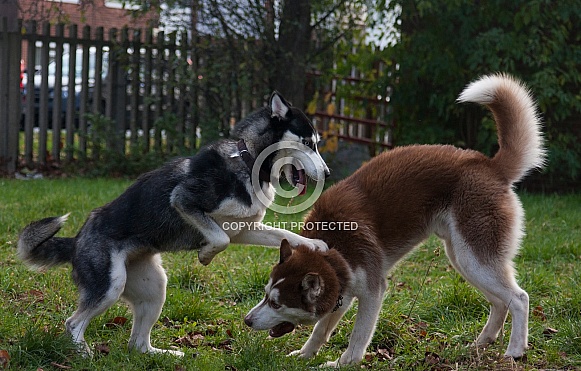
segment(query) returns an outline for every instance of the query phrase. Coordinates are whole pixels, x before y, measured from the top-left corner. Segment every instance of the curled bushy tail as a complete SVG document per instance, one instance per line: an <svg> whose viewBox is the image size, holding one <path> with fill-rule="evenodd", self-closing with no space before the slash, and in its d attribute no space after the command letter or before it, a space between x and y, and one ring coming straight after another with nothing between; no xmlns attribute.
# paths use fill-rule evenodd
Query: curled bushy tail
<svg viewBox="0 0 581 371"><path fill-rule="evenodd" d="M66 221L69 214L58 217L51 217L33 222L24 228L19 236L17 251L19 258L29 265L36 268L46 268L70 262L72 258L72 254L74 247L74 238L67 238L53 237L61 228Z"/></svg>
<svg viewBox="0 0 581 371"><path fill-rule="evenodd" d="M541 130L541 124L535 103L529 91L524 84L505 74L495 74L482 77L467 86L458 98L458 102L473 102L485 105L490 109L494 116L498 133L499 150L492 160L492 164L511 184L520 180L532 169L543 167L545 160L545 152Z"/></svg>

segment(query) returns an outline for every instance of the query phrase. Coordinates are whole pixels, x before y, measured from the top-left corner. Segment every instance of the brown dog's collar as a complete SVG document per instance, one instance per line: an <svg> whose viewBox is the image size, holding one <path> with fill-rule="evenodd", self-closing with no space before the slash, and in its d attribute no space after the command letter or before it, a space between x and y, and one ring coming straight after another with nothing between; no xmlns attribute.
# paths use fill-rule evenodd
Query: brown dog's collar
<svg viewBox="0 0 581 371"><path fill-rule="evenodd" d="M237 146L240 156L247 166L251 173L255 163L255 160L248 150L248 149L243 139L241 139L237 142ZM269 183L270 181L270 174L264 170L260 166L259 175L259 180Z"/></svg>

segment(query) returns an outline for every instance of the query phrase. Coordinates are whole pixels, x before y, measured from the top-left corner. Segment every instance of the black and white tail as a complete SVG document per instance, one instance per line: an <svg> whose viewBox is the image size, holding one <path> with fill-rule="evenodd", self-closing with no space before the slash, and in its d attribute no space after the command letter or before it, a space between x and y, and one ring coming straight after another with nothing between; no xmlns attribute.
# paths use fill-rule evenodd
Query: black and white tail
<svg viewBox="0 0 581 371"><path fill-rule="evenodd" d="M53 266L67 263L71 261L74 247L74 238L53 237L61 228L67 220L69 214L66 215L58 217L51 217L33 222L24 228L19 236L17 250L19 258L29 265L39 269L49 268Z"/></svg>
<svg viewBox="0 0 581 371"><path fill-rule="evenodd" d="M482 77L468 85L456 100L460 102L474 102L487 106L493 114L497 127L498 134L499 150L492 159L492 164L511 184L521 180L530 170L544 166L546 154L543 143L543 137L541 133L541 121L533 97L526 86L512 77L505 74L494 74Z"/></svg>

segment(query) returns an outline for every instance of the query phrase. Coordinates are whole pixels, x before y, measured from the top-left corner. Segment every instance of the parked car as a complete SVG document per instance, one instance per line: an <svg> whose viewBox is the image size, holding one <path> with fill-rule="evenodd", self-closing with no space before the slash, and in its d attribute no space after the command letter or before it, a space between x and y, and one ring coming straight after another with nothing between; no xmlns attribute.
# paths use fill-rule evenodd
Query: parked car
<svg viewBox="0 0 581 371"><path fill-rule="evenodd" d="M78 112L80 107L80 97L82 86L82 49L76 49L75 79L74 92L69 92L69 77L70 53L64 53L62 57L62 75L61 104L60 108L61 112L61 117L64 123L66 115L69 99L74 99L75 112ZM48 96L47 115L48 113L49 128L52 128L52 121L53 117L56 79L56 61L52 60L48 65L47 71L48 75L47 82ZM38 119L39 115L42 78L42 69L38 68L34 73L34 104L35 126L38 126ZM95 83L95 67L96 61L94 48L91 48L89 56L88 87L88 92L89 102L91 103L93 99L93 91ZM27 91L27 87L28 73L24 73L21 80L22 98L22 109L23 117L26 113L29 102L29 95ZM102 73L101 77L104 85L106 80L106 76L108 68L108 55L105 51L103 55Z"/></svg>

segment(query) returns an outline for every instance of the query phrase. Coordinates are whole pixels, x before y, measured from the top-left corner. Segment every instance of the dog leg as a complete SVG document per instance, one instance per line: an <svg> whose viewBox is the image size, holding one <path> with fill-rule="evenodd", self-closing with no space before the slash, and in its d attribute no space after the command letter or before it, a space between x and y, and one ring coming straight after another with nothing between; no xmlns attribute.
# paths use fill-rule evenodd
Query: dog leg
<svg viewBox="0 0 581 371"><path fill-rule="evenodd" d="M205 240L204 244L198 252L198 258L201 264L208 265L218 253L225 250L230 242L230 238L211 217L196 209L192 210L186 210L179 204L174 204L174 206L181 216L185 220L202 234Z"/></svg>
<svg viewBox="0 0 581 371"><path fill-rule="evenodd" d="M127 265L127 280L122 297L129 305L133 313L133 324L129 344L129 348L144 353L158 353L165 352L180 356L184 356L182 352L170 350L165 350L152 347L150 342L151 330L153 326L158 319L165 301L167 278L164 270L161 264L161 258L159 254L142 257L131 261Z"/></svg>
<svg viewBox="0 0 581 371"><path fill-rule="evenodd" d="M498 262L495 266L483 265L474 265L479 259L471 253L469 246L463 253L456 253L455 257L458 271L463 275L465 279L482 292L491 304L489 319L475 343L478 346L486 345L496 340L509 311L512 316L512 329L509 344L504 356L516 358L522 357L528 344L528 321L529 299L528 294L517 285L514 270L509 262Z"/></svg>
<svg viewBox="0 0 581 371"><path fill-rule="evenodd" d="M297 350L290 353L289 356L298 356L304 358L310 358L317 354L319 350L329 339L341 319L351 306L353 298L349 299L343 298L343 305L334 312L328 314L317 322L310 337L300 350Z"/></svg>
<svg viewBox="0 0 581 371"><path fill-rule="evenodd" d="M364 357L367 347L371 341L380 312L386 287L385 283L382 283L380 289L375 292L368 292L367 295L362 295L358 297L359 302L355 325L352 332L347 350L341 356L337 361L325 363L325 367L338 367L342 365L359 363Z"/></svg>
<svg viewBox="0 0 581 371"><path fill-rule="evenodd" d="M234 243L267 246L279 247L282 240L286 238L293 247L304 245L313 250L324 251L329 250L327 245L323 240L305 238L293 232L278 228L273 227L259 223L255 223L251 229L243 229L236 235L231 237L231 241Z"/></svg>
<svg viewBox="0 0 581 371"><path fill-rule="evenodd" d="M175 187L171 194L170 201L171 204L185 221L196 229L203 235L205 242L198 253L198 260L204 265L208 265L217 254L226 249L230 242L230 238L216 222L202 210L213 207L207 204L205 208L201 208L199 204L205 200L195 199L185 186L180 185Z"/></svg>
<svg viewBox="0 0 581 371"><path fill-rule="evenodd" d="M491 276L492 280L480 281L474 285L482 291L491 303L491 310L488 321L476 341L476 345L483 345L495 341L507 316L507 312L510 311L512 318L512 327L510 339L505 355L514 358L518 358L522 357L528 345L528 322L529 300L528 294L518 286L514 277L512 266L506 265L502 273L495 269L490 269L484 273Z"/></svg>
<svg viewBox="0 0 581 371"><path fill-rule="evenodd" d="M508 308L501 299L473 283L471 284L480 289L484 295L491 304L489 317L480 335L474 343L475 346L479 347L488 345L495 342L505 321L508 314ZM454 269L464 277L471 275L463 271L463 267L459 265L449 237L445 239L446 253ZM467 279L469 283L471 281Z"/></svg>
<svg viewBox="0 0 581 371"><path fill-rule="evenodd" d="M110 307L118 300L124 288L126 280L125 260L124 257L111 257L111 266L109 272L110 278L108 290L101 296L86 287L93 287L92 276L85 276L83 272L78 268L75 273L79 276L79 286L80 296L78 309L66 320L65 324L67 332L71 335L73 342L79 346L80 350L88 355L93 354L85 340L84 335L86 329L92 319L106 311ZM94 272L102 272L106 275L107 267L104 263L101 267L92 266ZM95 295L100 298L95 300Z"/></svg>
<svg viewBox="0 0 581 371"><path fill-rule="evenodd" d="M483 329L475 342L475 346L481 347L495 342L506 319L508 314L508 308L501 299L491 294L492 293L482 292L491 304L489 317Z"/></svg>

